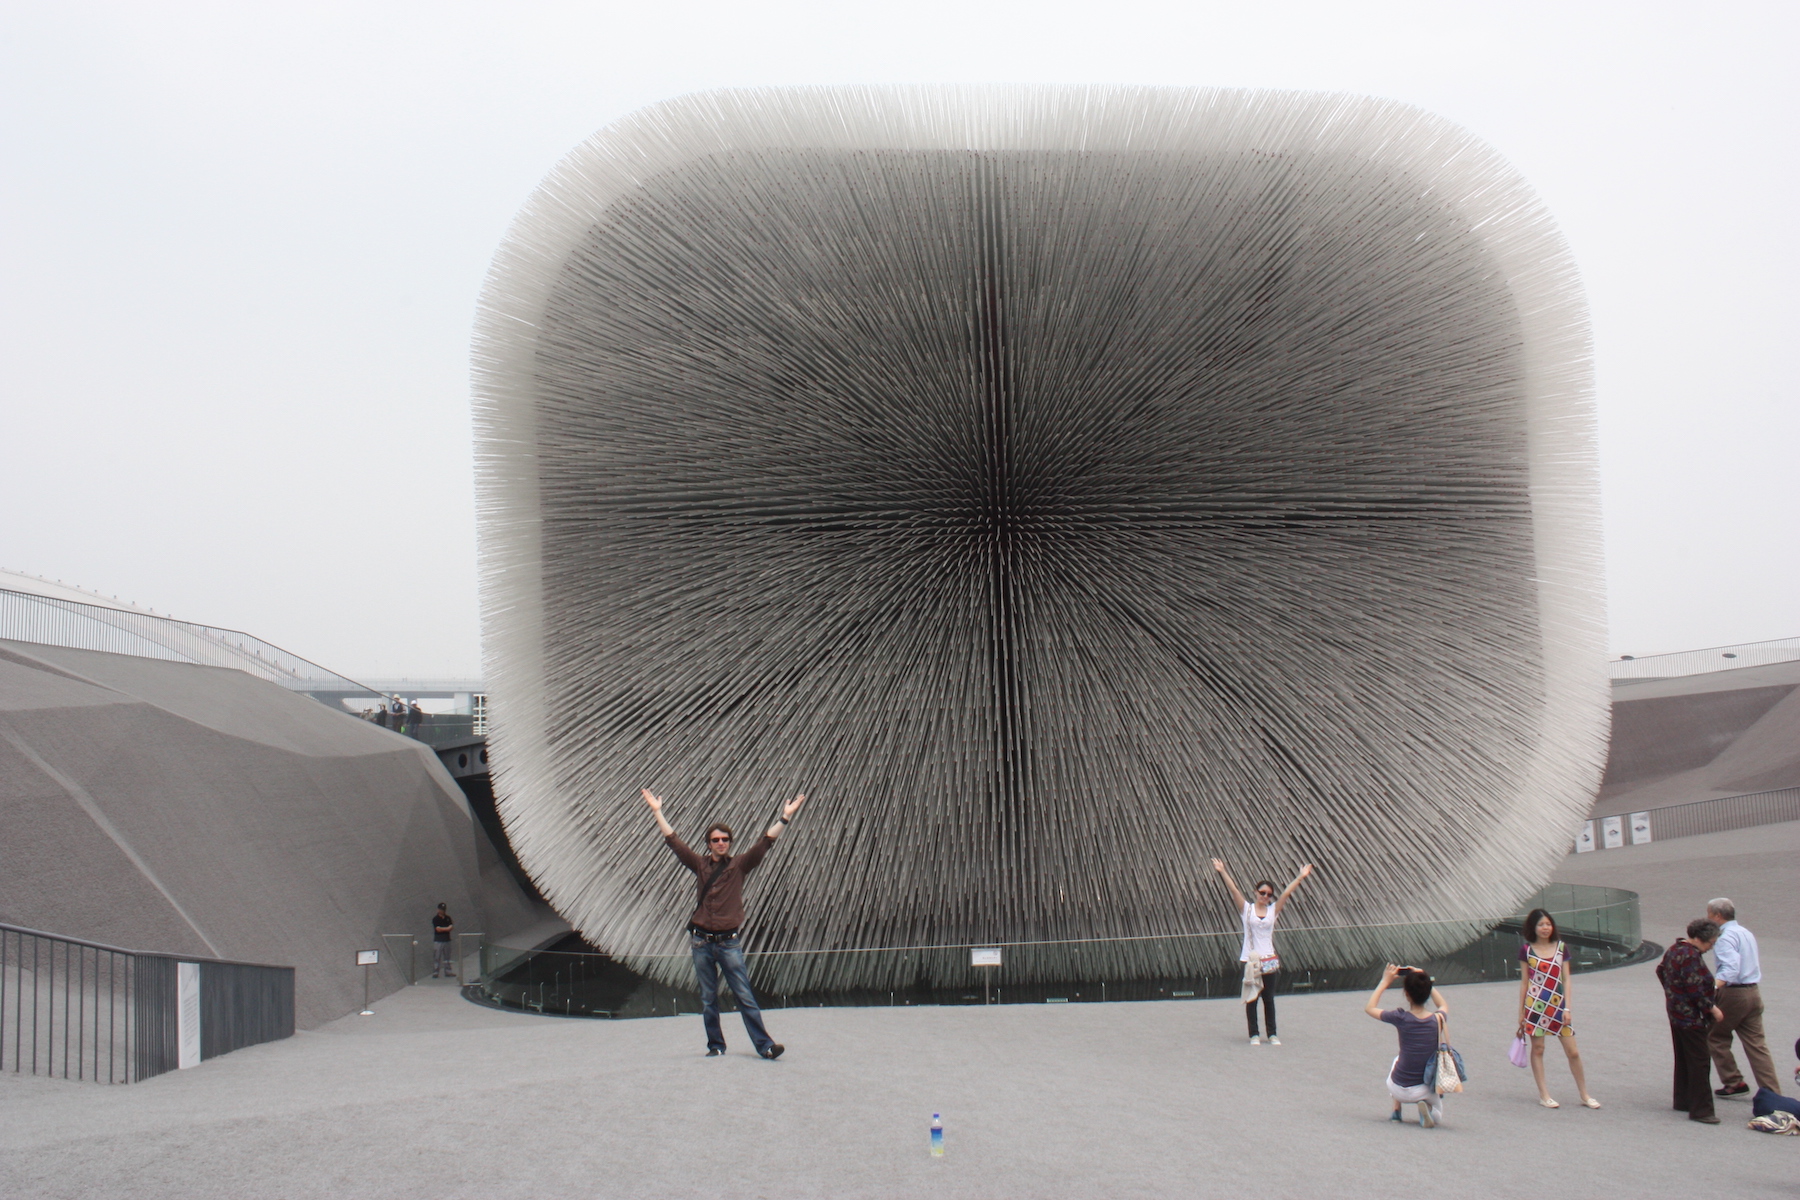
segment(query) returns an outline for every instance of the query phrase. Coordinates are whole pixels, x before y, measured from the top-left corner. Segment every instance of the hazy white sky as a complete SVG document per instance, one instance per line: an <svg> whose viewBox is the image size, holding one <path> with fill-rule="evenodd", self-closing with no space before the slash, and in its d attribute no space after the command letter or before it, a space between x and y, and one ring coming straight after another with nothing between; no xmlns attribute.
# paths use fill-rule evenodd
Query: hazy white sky
<svg viewBox="0 0 1800 1200"><path fill-rule="evenodd" d="M1624 3L981 3L385 3L0 3L0 567L54 577L192 619L245 629L350 675L420 675L479 671L466 358L473 305L489 259L513 213L551 164L588 134L634 108L687 91L733 85L865 82L1109 82L1344 90L1394 97L1446 115L1492 142L1539 188L1570 239L1589 288L1596 336L1613 651L1645 653L1800 634L1795 481L1800 422L1794 384L1797 5Z"/></svg>

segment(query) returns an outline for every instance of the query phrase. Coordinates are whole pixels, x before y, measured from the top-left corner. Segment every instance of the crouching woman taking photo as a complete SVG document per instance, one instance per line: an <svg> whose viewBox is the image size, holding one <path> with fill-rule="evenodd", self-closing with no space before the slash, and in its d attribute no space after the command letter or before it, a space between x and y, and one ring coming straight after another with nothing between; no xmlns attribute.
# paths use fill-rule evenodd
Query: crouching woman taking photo
<svg viewBox="0 0 1800 1200"><path fill-rule="evenodd" d="M1426 1069L1438 1049L1447 1018L1447 1006L1441 993L1435 988L1429 975L1419 969L1388 964L1379 983L1364 1008L1368 1015L1396 1027L1400 1052L1392 1063L1386 1082L1392 1102L1391 1121L1402 1121L1402 1104L1417 1102L1420 1126L1431 1129L1442 1120L1442 1098L1425 1079ZM1382 1011L1382 996L1399 977L1408 1006ZM1435 1012L1425 1005L1435 1005Z"/></svg>

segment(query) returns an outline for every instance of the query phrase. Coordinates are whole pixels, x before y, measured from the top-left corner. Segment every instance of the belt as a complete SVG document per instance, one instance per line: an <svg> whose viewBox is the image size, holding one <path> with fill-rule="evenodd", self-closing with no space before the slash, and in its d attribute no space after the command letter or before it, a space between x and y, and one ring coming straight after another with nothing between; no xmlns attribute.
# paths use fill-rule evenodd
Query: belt
<svg viewBox="0 0 1800 1200"><path fill-rule="evenodd" d="M1759 983L1725 983L1720 986L1727 988L1738 988L1757 987Z"/></svg>
<svg viewBox="0 0 1800 1200"><path fill-rule="evenodd" d="M706 930L695 925L690 925L687 930L688 933L714 943L719 943L737 936L739 930L719 931Z"/></svg>

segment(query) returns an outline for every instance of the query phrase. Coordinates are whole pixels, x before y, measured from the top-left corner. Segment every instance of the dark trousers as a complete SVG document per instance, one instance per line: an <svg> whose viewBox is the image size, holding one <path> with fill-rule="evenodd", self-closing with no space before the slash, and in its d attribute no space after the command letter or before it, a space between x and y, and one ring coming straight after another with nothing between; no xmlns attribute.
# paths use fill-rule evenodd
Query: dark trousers
<svg viewBox="0 0 1800 1200"><path fill-rule="evenodd" d="M1260 993L1260 999L1269 1037L1277 1036L1274 995L1270 986L1271 980L1265 976L1264 986ZM1257 999L1253 999L1245 1005L1249 1036L1258 1036Z"/></svg>
<svg viewBox="0 0 1800 1200"><path fill-rule="evenodd" d="M1688 1113L1691 1118L1714 1116L1714 1101L1711 1089L1711 1060L1708 1044L1708 1031L1705 1027L1685 1028L1670 1025L1674 1055L1673 1108Z"/></svg>
<svg viewBox="0 0 1800 1200"><path fill-rule="evenodd" d="M758 1053L763 1054L774 1044L764 1026L759 1007L750 985L738 937L734 937L716 942L690 933L692 959L698 982L709 1049L725 1050L726 1045L721 1026L718 998L718 977L721 970L735 999L747 1031Z"/></svg>

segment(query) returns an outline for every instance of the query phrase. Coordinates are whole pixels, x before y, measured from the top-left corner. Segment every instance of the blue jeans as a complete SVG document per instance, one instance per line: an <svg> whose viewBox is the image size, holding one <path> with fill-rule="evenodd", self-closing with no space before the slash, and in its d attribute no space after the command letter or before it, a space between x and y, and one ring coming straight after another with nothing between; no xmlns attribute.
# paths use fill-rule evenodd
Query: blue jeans
<svg viewBox="0 0 1800 1200"><path fill-rule="evenodd" d="M718 972L723 971L726 983L735 998L747 1031L758 1053L763 1055L773 1043L764 1026L760 1010L750 984L739 940L736 936L717 942L690 934L692 959L699 986L708 1048L723 1051L726 1047L721 1027L718 999Z"/></svg>

